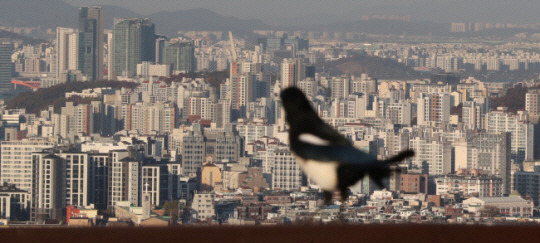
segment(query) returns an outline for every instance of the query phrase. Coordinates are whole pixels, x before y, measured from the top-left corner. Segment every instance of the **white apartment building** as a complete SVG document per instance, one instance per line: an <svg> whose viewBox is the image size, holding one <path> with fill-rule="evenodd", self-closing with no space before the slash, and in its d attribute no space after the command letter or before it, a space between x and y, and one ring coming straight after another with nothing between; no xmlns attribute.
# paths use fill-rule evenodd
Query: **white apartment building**
<svg viewBox="0 0 540 243"><path fill-rule="evenodd" d="M347 77L333 77L331 81L331 94L330 98L333 99L342 99L347 97L350 93L350 84L351 80Z"/></svg>
<svg viewBox="0 0 540 243"><path fill-rule="evenodd" d="M291 86L297 86L298 82L305 79L305 68L306 64L302 58L287 58L282 60L281 67L281 88L284 89Z"/></svg>
<svg viewBox="0 0 540 243"><path fill-rule="evenodd" d="M72 205L81 207L85 207L89 206L90 202L89 197L90 194L89 189L89 181L95 178L90 178L89 175L90 169L91 171L90 164L88 158L88 154L84 153L58 153L57 155L63 159L66 167L65 188L66 205Z"/></svg>
<svg viewBox="0 0 540 243"><path fill-rule="evenodd" d="M377 79L370 77L366 74L363 74L359 77L355 77L350 83L350 93L362 93L366 95L369 94L377 93L378 88L378 84Z"/></svg>
<svg viewBox="0 0 540 243"><path fill-rule="evenodd" d="M249 123L245 123L247 124L239 124L235 127L238 131L240 136L244 138L244 143L247 144L252 143L256 141L265 136L268 137L273 137L273 127L269 125L265 124Z"/></svg>
<svg viewBox="0 0 540 243"><path fill-rule="evenodd" d="M117 202L124 201L128 201L133 205L139 205L139 192L140 186L139 182L140 170L140 162L129 158L128 155L128 151L110 151L111 161L109 168L109 187L108 206L115 206Z"/></svg>
<svg viewBox="0 0 540 243"><path fill-rule="evenodd" d="M422 93L417 101L418 110L417 115L417 121L418 125L429 126L435 126L439 127L444 123L448 123L450 119L450 97L449 93L435 94L428 94Z"/></svg>
<svg viewBox="0 0 540 243"><path fill-rule="evenodd" d="M35 167L35 172L33 175L31 208L30 217L32 221L48 219L60 219L66 205L65 192L65 177L66 173L65 160L55 155L46 153L32 153L32 162Z"/></svg>
<svg viewBox="0 0 540 243"><path fill-rule="evenodd" d="M220 99L216 105L215 118L214 122L216 122L217 126L221 128L230 123L231 119L231 100L227 99Z"/></svg>
<svg viewBox="0 0 540 243"><path fill-rule="evenodd" d="M139 103L131 106L131 114L125 122L125 129L132 130L136 130L143 134L151 134L151 131L156 131L161 134L170 133L176 124L176 110L173 103L167 102L166 103L160 102L154 103L156 104Z"/></svg>
<svg viewBox="0 0 540 243"><path fill-rule="evenodd" d="M501 197L503 194L503 182L500 177L486 176L456 176L446 175L448 176L440 177L435 179L436 187L436 195L441 195L449 193L461 192L464 195L470 195L480 197Z"/></svg>
<svg viewBox="0 0 540 243"><path fill-rule="evenodd" d="M502 107L498 107L497 110L486 113L486 130L490 133L509 132L511 135L511 145L512 159L517 163L532 160L534 155L534 125L527 121L528 118L524 112L518 111L518 115L514 115L506 111L506 109Z"/></svg>
<svg viewBox="0 0 540 243"><path fill-rule="evenodd" d="M274 164L272 171L272 190L298 190L302 185L302 173L298 163L295 157L290 150L277 150L273 152Z"/></svg>
<svg viewBox="0 0 540 243"><path fill-rule="evenodd" d="M210 120L215 120L216 110L217 107L215 103L210 100L212 99L205 97L188 97L185 105L187 105L187 106L183 108L187 111L187 116L199 116L203 119Z"/></svg>
<svg viewBox="0 0 540 243"><path fill-rule="evenodd" d="M411 124L412 116L412 107L410 103L406 102L402 103L392 103L387 105L386 107L385 118L391 121L391 123L396 124L402 124L408 126L412 125Z"/></svg>
<svg viewBox="0 0 540 243"><path fill-rule="evenodd" d="M540 116L540 89L538 88L535 89L531 88L527 91L526 97L525 108L529 115L534 116Z"/></svg>
<svg viewBox="0 0 540 243"><path fill-rule="evenodd" d="M161 77L167 77L171 76L172 72L171 65L163 64L153 64L150 62L143 62L139 64L137 64L137 76L138 76L146 78L154 76Z"/></svg>
<svg viewBox="0 0 540 243"><path fill-rule="evenodd" d="M479 169L491 175L496 175L502 178L503 182L503 193L506 194L510 193L510 163L510 138L508 133L479 133L465 139L461 139L454 144L455 150L455 169Z"/></svg>
<svg viewBox="0 0 540 243"><path fill-rule="evenodd" d="M231 82L230 91L230 95L232 110L236 110L238 117L245 117L247 112L248 103L255 101L257 91L256 90L256 83L257 79L255 75L249 73L245 74L238 74L232 77Z"/></svg>
<svg viewBox="0 0 540 243"><path fill-rule="evenodd" d="M215 216L215 209L214 204L215 194L213 193L197 192L199 193L195 193L193 199L191 208L196 211L195 212L195 216L197 220L202 221L209 219L213 219Z"/></svg>
<svg viewBox="0 0 540 243"><path fill-rule="evenodd" d="M369 99L366 95L360 94L352 94L343 99L336 99L338 98L332 100L331 105L330 116L336 118L363 118L367 116L371 116L375 114L373 110L367 110L368 106ZM377 102L373 102L374 104L378 104Z"/></svg>
<svg viewBox="0 0 540 243"><path fill-rule="evenodd" d="M24 212L25 210L27 213L30 208L31 198L31 194L26 191L20 190L15 187L9 185L7 186L0 186L0 219L11 219L16 215L12 215L13 212L15 214Z"/></svg>
<svg viewBox="0 0 540 243"><path fill-rule="evenodd" d="M484 126L485 109L484 109L482 104L479 104L474 101L467 101L463 103L462 110L462 122L464 126L464 128L473 130L476 129L483 128Z"/></svg>
<svg viewBox="0 0 540 243"><path fill-rule="evenodd" d="M57 33L56 42L56 48L57 52L56 61L57 63L55 72L58 78L61 74L69 71L78 70L78 43L79 43L77 30L69 28L58 27L56 33Z"/></svg>
<svg viewBox="0 0 540 243"><path fill-rule="evenodd" d="M446 174L451 172L452 166L452 146L450 142L444 141L430 140L418 137L416 137L409 140L409 148L415 151L415 155L412 159L412 164L418 168L422 168L422 170L426 172L430 175L441 175Z"/></svg>
<svg viewBox="0 0 540 243"><path fill-rule="evenodd" d="M368 107L369 97L366 95L352 94L348 96L347 101L347 117L352 118L364 118L366 115L366 111Z"/></svg>
<svg viewBox="0 0 540 243"><path fill-rule="evenodd" d="M92 104L82 104L74 105L73 102L66 102L65 106L61 108L60 123L59 122L60 130L60 135L65 138L73 136L79 134L89 135L94 132L94 120L92 117L94 108Z"/></svg>
<svg viewBox="0 0 540 243"><path fill-rule="evenodd" d="M298 82L297 83L297 87L305 94L308 99L312 99L318 94L317 91L317 82L311 78L307 78Z"/></svg>
<svg viewBox="0 0 540 243"><path fill-rule="evenodd" d="M1 156L0 179L1 183L6 182L14 185L21 190L27 191L32 193L32 178L34 174L32 167L32 153L40 152L44 149L52 148L55 144L41 140L22 140L20 141L3 141L0 146Z"/></svg>
<svg viewBox="0 0 540 243"><path fill-rule="evenodd" d="M142 193L148 193L150 196L150 205L160 206L163 202L160 200L162 187L161 181L162 179L161 177L163 172L161 170L162 168L158 165L143 165L142 170L141 177Z"/></svg>

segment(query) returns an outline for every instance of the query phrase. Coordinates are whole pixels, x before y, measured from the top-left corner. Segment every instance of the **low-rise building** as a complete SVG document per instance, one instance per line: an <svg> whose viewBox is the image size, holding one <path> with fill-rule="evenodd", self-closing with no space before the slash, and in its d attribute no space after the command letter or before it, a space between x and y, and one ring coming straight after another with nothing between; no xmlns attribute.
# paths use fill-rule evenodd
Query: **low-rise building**
<svg viewBox="0 0 540 243"><path fill-rule="evenodd" d="M4 182L4 186L0 186L0 219L18 219L20 220L27 219L30 205L30 194L29 192L17 189L14 185L10 185Z"/></svg>
<svg viewBox="0 0 540 243"><path fill-rule="evenodd" d="M463 201L463 208L468 211L474 213L481 216L483 211L489 208L496 208L499 215L504 216L532 217L533 213L533 202L522 198L518 196L512 196L508 197L474 197L467 199Z"/></svg>
<svg viewBox="0 0 540 243"><path fill-rule="evenodd" d="M503 194L503 183L502 178L493 176L467 176L451 175L447 175L435 179L436 187L436 195L440 195L459 192L463 193L463 195L467 195L481 197L501 197Z"/></svg>
<svg viewBox="0 0 540 243"><path fill-rule="evenodd" d="M408 193L428 193L428 175L426 174L401 174L400 177L400 191L402 191Z"/></svg>
<svg viewBox="0 0 540 243"><path fill-rule="evenodd" d="M194 211L195 216L197 220L202 221L209 219L213 219L215 216L215 212L214 203L215 195L214 193L202 192L198 192L194 194L192 205L192 208Z"/></svg>

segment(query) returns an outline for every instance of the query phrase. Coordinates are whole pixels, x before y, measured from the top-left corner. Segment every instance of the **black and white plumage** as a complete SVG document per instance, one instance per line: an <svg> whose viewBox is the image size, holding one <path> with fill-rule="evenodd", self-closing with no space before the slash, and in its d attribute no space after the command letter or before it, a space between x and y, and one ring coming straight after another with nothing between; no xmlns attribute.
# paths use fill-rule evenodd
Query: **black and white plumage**
<svg viewBox="0 0 540 243"><path fill-rule="evenodd" d="M413 150L404 151L387 160L379 161L374 157L354 147L352 143L322 120L313 109L301 90L295 87L291 87L282 91L280 95L286 115L286 119L289 125L289 139L290 147L296 156L303 171L308 177L321 187L324 193L326 203L330 202L333 191L339 190L344 201L348 198L348 188L356 183L366 175L370 176L378 186L383 187L382 180L390 175L390 165L396 163L414 155Z"/></svg>

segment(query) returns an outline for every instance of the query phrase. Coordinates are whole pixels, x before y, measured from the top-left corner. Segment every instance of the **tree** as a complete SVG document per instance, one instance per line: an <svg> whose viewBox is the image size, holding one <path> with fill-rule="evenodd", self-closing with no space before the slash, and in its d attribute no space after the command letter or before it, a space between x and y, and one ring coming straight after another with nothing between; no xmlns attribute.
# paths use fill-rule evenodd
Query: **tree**
<svg viewBox="0 0 540 243"><path fill-rule="evenodd" d="M526 86L518 85L508 89L505 95L497 98L492 98L492 103L494 108L499 107L503 107L501 106L507 107L509 112L515 113L519 110L525 110L525 97L528 90Z"/></svg>
<svg viewBox="0 0 540 243"><path fill-rule="evenodd" d="M489 218L495 217L499 215L499 209L497 207L488 205L486 206L484 206L483 209L480 210L480 213L482 217L491 217Z"/></svg>
<svg viewBox="0 0 540 243"><path fill-rule="evenodd" d="M39 114L40 110L46 109L49 105L53 105L57 108L64 106L66 101L65 94L68 92L80 92L85 89L107 87L116 88L120 88L124 87L129 88L133 88L137 86L137 83L116 81L98 81L94 82L74 82L61 84L46 88L39 89L34 92L28 92L22 93L12 99L6 104L8 109L25 108L27 113ZM84 102L89 102L88 100Z"/></svg>
<svg viewBox="0 0 540 243"><path fill-rule="evenodd" d="M175 201L166 201L163 206L164 214L166 216L173 216L178 217L179 211L184 208L183 207L178 200L173 200Z"/></svg>

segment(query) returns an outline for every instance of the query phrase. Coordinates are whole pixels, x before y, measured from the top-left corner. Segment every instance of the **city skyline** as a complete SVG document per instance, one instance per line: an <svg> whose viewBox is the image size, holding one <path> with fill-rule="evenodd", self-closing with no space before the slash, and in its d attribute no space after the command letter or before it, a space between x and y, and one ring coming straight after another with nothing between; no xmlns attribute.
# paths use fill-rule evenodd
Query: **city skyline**
<svg viewBox="0 0 540 243"><path fill-rule="evenodd" d="M15 27L0 21L0 64L0 224L18 227L55 225L59 227L210 225L281 225L304 222L362 224L375 223L498 224L519 222L540 223L540 23L526 24L469 21L465 19L425 26L408 16L380 15L359 16L361 21L310 29L274 28L259 21L220 16L209 10L163 12L147 16L119 16L108 6L69 6L60 0L51 0L50 5L66 15L58 16L56 24ZM320 154L323 163L336 160L354 163L345 152L336 158L334 152L350 146L369 159L389 162L408 154L414 154L380 173L365 176L354 185L339 182L347 166L335 163L336 177L307 177L303 170L314 158L300 148L306 143L324 146L339 143L338 149L323 147L332 155ZM287 90L303 97L300 108L313 108L308 119L302 119L291 105ZM368 167L352 173L359 176L380 166L367 162ZM228 7L265 6L238 1ZM32 3L7 0L10 8ZM312 121L320 126L314 131L305 130ZM314 168L315 175L326 176L325 169ZM425 0L416 0L404 4L424 4ZM327 189L340 189L333 196ZM392 0L382 3L396 6ZM343 8L344 2L331 8Z"/></svg>

